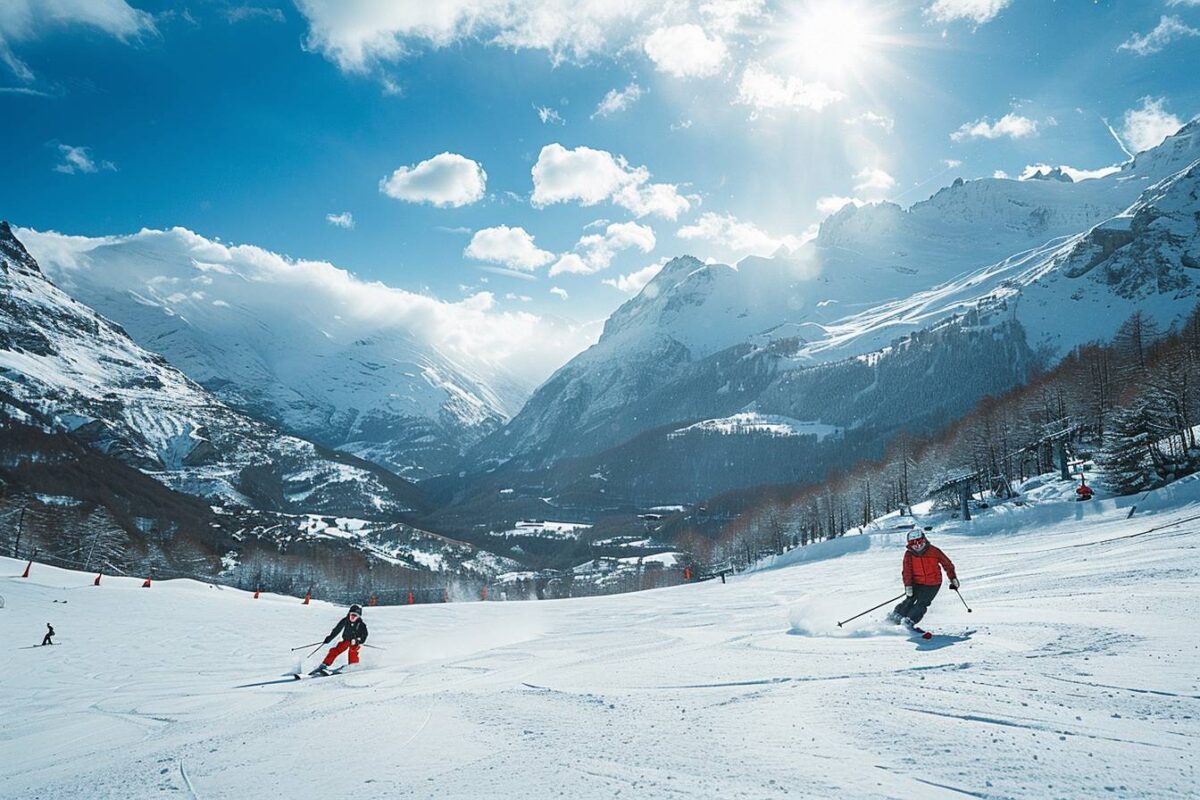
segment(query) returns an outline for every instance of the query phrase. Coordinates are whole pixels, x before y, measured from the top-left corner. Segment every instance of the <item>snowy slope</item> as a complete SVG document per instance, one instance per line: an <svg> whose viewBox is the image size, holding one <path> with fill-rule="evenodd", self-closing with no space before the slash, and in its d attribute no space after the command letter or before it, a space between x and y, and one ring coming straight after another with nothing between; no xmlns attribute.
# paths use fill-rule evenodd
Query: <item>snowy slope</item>
<svg viewBox="0 0 1200 800"><path fill-rule="evenodd" d="M421 495L411 485L363 461L321 450L310 442L283 434L226 406L157 355L141 348L121 328L67 295L48 280L5 223L0 223L0 391L33 409L50 429L70 431L96 448L146 472L176 490L226 503L322 513L393 514L413 510ZM4 403L0 412L26 418L26 413Z"/></svg>
<svg viewBox="0 0 1200 800"><path fill-rule="evenodd" d="M1194 622L1200 610L1200 482L1190 479L1143 497L1078 504L1053 502L1054 491L1035 492L1042 503L990 512L969 526L942 525L931 535L958 563L972 615L951 595L937 598L927 626L962 639L914 642L872 616L839 630L833 622L898 593L901 532L882 532L799 549L804 561L730 580L620 596L535 603L476 603L367 609L370 643L360 672L315 681L247 687L293 668L289 647L322 637L343 609L185 582L161 582L145 591L132 578L91 586L91 577L37 566L28 580L15 578L24 564L0 559L0 640L11 648L0 699L0 797L70 798L173 794L198 798L291 797L598 797L1081 798L1179 798L1195 795L1200 737L1200 647ZM38 642L48 620L58 629L59 647L17 649Z"/></svg>
<svg viewBox="0 0 1200 800"><path fill-rule="evenodd" d="M334 289L347 284L346 275L328 264L291 261L257 247L223 245L181 228L102 238L73 237L22 229L18 233L47 273L63 290L121 324L139 344L163 354L173 365L231 405L277 424L289 433L356 454L415 478L446 469L469 446L514 414L529 389L500 365L449 352L446 340L420 325L422 315L413 297L377 286L369 309Z"/></svg>
<svg viewBox="0 0 1200 800"><path fill-rule="evenodd" d="M1028 327L1030 350L1052 359L1079 343L1111 335L1130 310L1148 303L1164 322L1177 318L1194 288L1194 279L1179 279L1197 262L1195 174L1187 172L1200 158L1200 120L1105 177L1082 181L985 179L955 183L907 209L888 203L845 208L825 221L817 238L789 257L748 258L734 268L683 257L669 262L641 293L612 314L598 343L563 367L542 386L507 427L484 444L483 455L538 466L612 445L613 425L626 437L674 420L644 412L655 393L673 394L692 416L723 416L749 408L764 382L751 350L767 349L795 358L770 368L783 370L874 353L904 335L929 327L972 308L1010 305L1023 296L1021 311L1000 316ZM705 361L723 352L744 360L746 371L723 363L719 370L727 376L707 398L686 394ZM1105 276L1092 275L1080 264L1103 261ZM742 394L742 402L730 410L731 396ZM1122 229L1102 242L1104 231Z"/></svg>

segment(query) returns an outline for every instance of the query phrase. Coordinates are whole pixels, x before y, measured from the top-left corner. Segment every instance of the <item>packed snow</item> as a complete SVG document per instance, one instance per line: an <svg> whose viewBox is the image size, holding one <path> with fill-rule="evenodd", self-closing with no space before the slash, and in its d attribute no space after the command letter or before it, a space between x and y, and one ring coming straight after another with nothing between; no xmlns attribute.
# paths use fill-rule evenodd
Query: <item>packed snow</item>
<svg viewBox="0 0 1200 800"><path fill-rule="evenodd" d="M1200 735L1200 553L1200 479L1185 480L1140 497L1064 503L1070 485L1044 478L1026 505L989 508L971 523L932 516L932 539L956 561L973 614L944 589L923 623L940 636L922 642L883 622L884 608L839 628L835 623L898 593L903 533L890 518L869 533L805 547L757 572L730 579L627 595L545 602L473 603L367 609L370 639L358 672L297 683L280 675L302 665L288 648L323 638L345 609L185 581L159 582L145 590L135 578L103 578L35 565L28 580L17 578L25 563L0 559L0 638L11 649L0 700L0 796L51 798L146 796L170 793L199 798L292 797L534 797L1153 798L1195 796ZM46 622L54 623L59 645L37 648Z"/></svg>

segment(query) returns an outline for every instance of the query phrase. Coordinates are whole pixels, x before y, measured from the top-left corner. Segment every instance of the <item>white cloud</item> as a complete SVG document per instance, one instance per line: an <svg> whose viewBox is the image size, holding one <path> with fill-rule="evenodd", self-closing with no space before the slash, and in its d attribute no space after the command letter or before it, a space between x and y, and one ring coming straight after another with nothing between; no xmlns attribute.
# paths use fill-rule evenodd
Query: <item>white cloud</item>
<svg viewBox="0 0 1200 800"><path fill-rule="evenodd" d="M1185 24L1180 17L1163 15L1155 28L1146 34L1134 34L1127 40L1118 46L1117 50L1130 50L1140 57L1158 53L1174 41L1184 38L1200 36L1200 30Z"/></svg>
<svg viewBox="0 0 1200 800"><path fill-rule="evenodd" d="M58 149L62 162L54 166L54 171L66 174L87 173L94 173L100 170L116 171L116 166L110 161L105 160L98 163L94 160L88 147L59 144Z"/></svg>
<svg viewBox="0 0 1200 800"><path fill-rule="evenodd" d="M710 36L698 25L689 23L655 29L647 38L643 46L646 53L659 70L677 77L708 77L717 73L727 56L727 47L719 36Z"/></svg>
<svg viewBox="0 0 1200 800"><path fill-rule="evenodd" d="M644 167L631 167L623 157L584 146L569 150L556 142L542 148L531 172L534 188L531 200L534 206L539 208L559 202L575 202L588 207L608 199L639 217L653 215L673 220L691 207L690 201L681 195L674 184L649 184L650 172Z"/></svg>
<svg viewBox="0 0 1200 800"><path fill-rule="evenodd" d="M532 170L534 189L532 197L533 206L541 207L560 202L576 201L585 206L596 205L627 185L636 185L648 181L649 173L643 166L632 170L623 157L614 157L611 153L582 146L569 151L557 142L543 147Z"/></svg>
<svg viewBox="0 0 1200 800"><path fill-rule="evenodd" d="M609 268L613 259L619 252L630 249L638 249L647 254L656 247L656 238L652 229L648 226L634 222L610 223L603 234L589 234L580 238L572 252L564 254L549 270L550 277L565 273L590 274Z"/></svg>
<svg viewBox="0 0 1200 800"><path fill-rule="evenodd" d="M895 120L891 117L870 111L866 111L854 117L845 119L844 123L850 126L862 126L867 125L879 127L889 134L894 131Z"/></svg>
<svg viewBox="0 0 1200 800"><path fill-rule="evenodd" d="M739 85L737 103L751 106L757 110L768 110L790 108L804 108L817 111L844 98L843 94L821 82L808 83L794 76L781 76L773 73L756 63L751 63L744 69Z"/></svg>
<svg viewBox="0 0 1200 800"><path fill-rule="evenodd" d="M747 255L771 256L782 248L795 251L804 241L793 235L773 236L751 222L744 222L731 215L706 212L692 225L681 227L676 234L679 239L708 242L716 246L722 252L733 255L735 261Z"/></svg>
<svg viewBox="0 0 1200 800"><path fill-rule="evenodd" d="M549 293L555 295L559 297L564 301L569 299L568 291L556 286L549 289Z"/></svg>
<svg viewBox="0 0 1200 800"><path fill-rule="evenodd" d="M269 321L274 330L293 330L295 309L322 309L324 327L347 345L383 329L400 327L458 360L481 376L496 375L496 365L517 372L525 381L539 382L596 339L599 330L520 310L500 310L492 293L478 292L454 302L360 278L325 261L294 260L252 245L224 245L181 228L167 231L145 231L126 237L84 238L21 230L19 235L42 264L56 262L62 270L90 269L112 275L118 286L129 287L141 271L148 275L174 274L186 282L202 273L215 281L204 289L209 297L229 300L250 319ZM162 259L146 262L146 253L153 253Z"/></svg>
<svg viewBox="0 0 1200 800"><path fill-rule="evenodd" d="M614 279L604 279L602 283L612 287L621 292L632 295L641 292L644 288L661 270L668 261L665 257L658 262L651 264L641 269L627 274L623 274Z"/></svg>
<svg viewBox="0 0 1200 800"><path fill-rule="evenodd" d="M437 207L459 207L473 203L484 197L487 176L480 164L461 155L444 152L414 166L402 166L379 182L380 191L392 198L412 202L428 202Z"/></svg>
<svg viewBox="0 0 1200 800"><path fill-rule="evenodd" d="M993 123L989 122L988 118L984 117L972 123L965 123L957 130L950 135L951 140L958 142L970 138L976 138L995 139L1006 136L1014 139L1025 138L1033 135L1037 132L1038 124L1035 120L1010 112Z"/></svg>
<svg viewBox="0 0 1200 800"><path fill-rule="evenodd" d="M897 185L894 177L882 169L876 168L865 168L853 176L857 182L854 187L857 192L872 195L880 195L885 194Z"/></svg>
<svg viewBox="0 0 1200 800"><path fill-rule="evenodd" d="M552 253L542 250L535 245L533 237L522 228L501 225L477 231L464 251L466 257L476 260L503 264L512 269L531 271L552 261L555 257Z"/></svg>
<svg viewBox="0 0 1200 800"><path fill-rule="evenodd" d="M962 161L955 159L943 159L942 164L948 169L956 169L962 165Z"/></svg>
<svg viewBox="0 0 1200 800"><path fill-rule="evenodd" d="M675 221L681 214L691 209L692 201L680 194L676 185L661 183L648 183L638 186L628 184L613 195L612 202L628 210L639 218L652 215Z"/></svg>
<svg viewBox="0 0 1200 800"><path fill-rule="evenodd" d="M0 60L22 81L32 81L35 75L11 48L14 43L34 40L53 29L74 25L81 25L97 29L122 41L127 41L142 34L155 32L153 17L148 13L132 7L124 0L3 0L0 4Z"/></svg>
<svg viewBox="0 0 1200 800"><path fill-rule="evenodd" d="M1183 123L1178 117L1165 110L1165 98L1154 98L1147 96L1142 98L1142 105L1138 108L1127 110L1124 115L1124 123L1121 134L1125 144L1135 152L1140 152L1158 145L1167 137L1177 132Z"/></svg>
<svg viewBox="0 0 1200 800"><path fill-rule="evenodd" d="M592 118L609 116L625 110L635 103L644 94L642 89L635 81L619 91L615 89L609 90L601 101L592 115Z"/></svg>
<svg viewBox="0 0 1200 800"><path fill-rule="evenodd" d="M946 23L961 20L970 21L980 26L994 19L1013 0L936 0L927 8L926 12L934 21Z"/></svg>
<svg viewBox="0 0 1200 800"><path fill-rule="evenodd" d="M346 211L336 214L332 213L326 214L326 221L330 224L345 229L353 229L355 226L355 221L351 212Z"/></svg>
<svg viewBox="0 0 1200 800"><path fill-rule="evenodd" d="M1008 179L1011 177L1003 170L998 169L993 172L992 177L996 179Z"/></svg>
<svg viewBox="0 0 1200 800"><path fill-rule="evenodd" d="M841 196L822 196L816 202L817 212L823 216L827 216L837 212L847 205L863 206L864 202L856 198Z"/></svg>
<svg viewBox="0 0 1200 800"><path fill-rule="evenodd" d="M324 55L346 72L366 73L381 62L396 61L423 47L440 48L470 39L516 50L545 50L556 63L567 59L582 60L596 53L617 50L629 43L635 23L661 11L656 0L584 0L545 0L536 3L523 0L440 0L399 2L395 0L294 0L309 24L306 47Z"/></svg>
<svg viewBox="0 0 1200 800"><path fill-rule="evenodd" d="M700 5L700 10L710 29L728 33L737 31L743 24L743 20L759 19L765 16L765 0L708 0Z"/></svg>
<svg viewBox="0 0 1200 800"><path fill-rule="evenodd" d="M545 106L538 106L534 106L540 120L544 124L565 124L565 121L556 109Z"/></svg>

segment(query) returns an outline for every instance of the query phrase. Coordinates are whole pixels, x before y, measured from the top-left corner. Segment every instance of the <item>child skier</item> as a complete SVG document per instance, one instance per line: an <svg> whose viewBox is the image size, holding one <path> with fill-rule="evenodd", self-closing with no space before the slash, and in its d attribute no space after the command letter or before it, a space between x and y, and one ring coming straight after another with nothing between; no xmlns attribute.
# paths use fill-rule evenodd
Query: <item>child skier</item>
<svg viewBox="0 0 1200 800"><path fill-rule="evenodd" d="M309 675L328 674L328 669L340 654L348 649L348 664L353 665L359 663L359 647L366 639L368 635L368 630L361 617L362 608L357 604L352 604L349 609L348 613L334 628L324 640L324 644L329 644L340 632L343 640L331 648L321 664L311 671Z"/></svg>
<svg viewBox="0 0 1200 800"><path fill-rule="evenodd" d="M55 634L54 630L50 623L47 623L47 631L45 635L41 644L42 646L53 645L52 638Z"/></svg>
<svg viewBox="0 0 1200 800"><path fill-rule="evenodd" d="M952 589L958 589L959 583L953 563L941 550L927 541L924 531L914 530L908 532L906 551L903 558L902 573L906 597L892 611L890 617L893 622L913 627L921 620L929 606L941 588L943 567L946 572Z"/></svg>

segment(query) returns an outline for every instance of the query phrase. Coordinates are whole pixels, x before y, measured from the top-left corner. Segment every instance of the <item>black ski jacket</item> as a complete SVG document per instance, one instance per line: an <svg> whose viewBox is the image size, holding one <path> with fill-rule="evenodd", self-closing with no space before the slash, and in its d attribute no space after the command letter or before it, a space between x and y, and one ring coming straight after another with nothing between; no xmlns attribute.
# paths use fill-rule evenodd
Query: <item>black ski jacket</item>
<svg viewBox="0 0 1200 800"><path fill-rule="evenodd" d="M340 632L344 641L357 640L359 644L363 643L369 634L366 626L361 617L356 622L350 622L349 617L343 617L323 642L327 644L335 638Z"/></svg>

